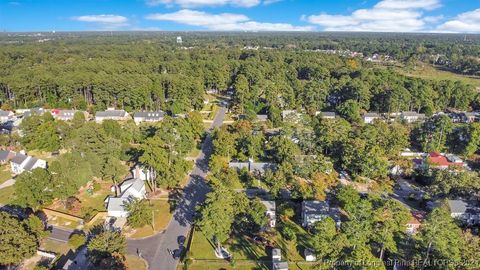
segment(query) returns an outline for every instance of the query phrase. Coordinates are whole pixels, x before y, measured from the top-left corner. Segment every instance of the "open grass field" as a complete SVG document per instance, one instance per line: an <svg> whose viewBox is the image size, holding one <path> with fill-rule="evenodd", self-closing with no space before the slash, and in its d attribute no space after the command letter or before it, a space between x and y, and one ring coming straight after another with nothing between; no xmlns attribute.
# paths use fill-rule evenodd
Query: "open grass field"
<svg viewBox="0 0 480 270"><path fill-rule="evenodd" d="M141 238L150 236L165 229L169 222L172 216L170 206L167 200L151 200L152 206L151 206L154 211L154 226L155 230L152 229L152 226L148 225L144 226L144 227L132 230L130 232L126 231L129 238Z"/></svg>
<svg viewBox="0 0 480 270"><path fill-rule="evenodd" d="M476 77L458 74L451 72L439 69L429 64L423 63L418 63L414 69L408 70L402 67L395 67L395 70L402 74L410 77L414 77L432 80L447 80L460 81L465 83L470 84L476 87L480 87L480 77Z"/></svg>

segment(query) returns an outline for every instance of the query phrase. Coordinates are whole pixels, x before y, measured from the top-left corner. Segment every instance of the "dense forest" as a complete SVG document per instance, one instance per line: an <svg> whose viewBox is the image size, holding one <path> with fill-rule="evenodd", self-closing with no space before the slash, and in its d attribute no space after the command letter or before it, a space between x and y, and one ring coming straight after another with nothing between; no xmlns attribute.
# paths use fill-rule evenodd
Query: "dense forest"
<svg viewBox="0 0 480 270"><path fill-rule="evenodd" d="M406 77L386 67L371 64L362 59L324 54L314 49L337 49L358 51L368 55L375 53L389 55L399 61L421 60L427 62L435 55L442 55L445 67L457 72L474 75L478 73L478 59L480 52L477 36L441 35L346 34L328 33L307 35L301 34L251 34L241 35L218 33L184 33L184 45L175 44L175 33L132 33L68 34L27 35L0 35L0 102L3 106L17 108L35 106L58 107L89 109L93 111L112 106L128 110L151 109L162 109L177 113L202 108L204 91L210 89L223 91L229 88L236 89L235 98L238 112L255 113L270 113L272 120L279 116L279 110L297 108L301 105L309 112L325 109L340 111L346 107L362 111L390 112L404 110L414 110L428 114L448 108L465 110L478 108L477 95L474 87L459 82L426 80ZM245 49L244 46L255 46L257 49Z"/></svg>

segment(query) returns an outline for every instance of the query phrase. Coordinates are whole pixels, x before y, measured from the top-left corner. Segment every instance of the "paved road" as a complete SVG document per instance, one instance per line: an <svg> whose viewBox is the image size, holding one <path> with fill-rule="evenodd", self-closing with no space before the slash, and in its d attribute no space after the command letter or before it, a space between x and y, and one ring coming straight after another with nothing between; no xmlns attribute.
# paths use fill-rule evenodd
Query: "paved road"
<svg viewBox="0 0 480 270"><path fill-rule="evenodd" d="M208 171L208 160L212 151L212 139L209 133L208 133L202 146L201 152L195 163L195 166L190 175L189 182L183 191L183 195L179 202L171 220L164 233L142 240L132 240L128 241L128 248L131 253L141 253L143 258L149 263L149 269L154 270L176 270L178 261L173 259L168 250L174 251L178 249L178 237L187 235L191 227L196 205L204 201L206 193L209 191L209 187L204 180ZM211 126L211 129L222 125L227 108L222 107L218 112Z"/></svg>

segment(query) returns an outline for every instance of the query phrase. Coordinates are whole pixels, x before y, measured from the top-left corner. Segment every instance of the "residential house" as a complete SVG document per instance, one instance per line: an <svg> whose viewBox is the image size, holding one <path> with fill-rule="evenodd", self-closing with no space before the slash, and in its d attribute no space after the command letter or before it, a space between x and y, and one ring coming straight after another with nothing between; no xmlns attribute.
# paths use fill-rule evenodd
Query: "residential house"
<svg viewBox="0 0 480 270"><path fill-rule="evenodd" d="M138 199L140 200L146 198L146 192L145 181L141 179L131 179L123 182L120 187L120 191L121 195L118 197L110 197L106 199L107 205L108 216L112 217L123 218L128 217L128 211L124 208L131 200Z"/></svg>
<svg viewBox="0 0 480 270"><path fill-rule="evenodd" d="M30 156L29 156L23 153L15 153L15 155L10 159L11 171L15 174L20 174L24 172L25 171L30 171L36 168L41 168L46 169L47 167L47 161Z"/></svg>
<svg viewBox="0 0 480 270"><path fill-rule="evenodd" d="M276 205L275 201L261 201L263 205L264 204L266 208L265 216L266 215L268 219L268 225L270 228L274 228L276 225Z"/></svg>
<svg viewBox="0 0 480 270"><path fill-rule="evenodd" d="M288 270L288 262L284 261L282 261L281 250L277 248L273 248L271 252L272 265L272 269L275 270Z"/></svg>
<svg viewBox="0 0 480 270"><path fill-rule="evenodd" d="M284 110L281 112L282 116L282 120L283 118L284 120L288 117L296 117L294 116L298 117L302 115L301 114L296 112L296 110Z"/></svg>
<svg viewBox="0 0 480 270"><path fill-rule="evenodd" d="M87 112L83 111L73 110L61 110L55 109L57 110L52 110L52 114L54 117L54 118L65 121L69 121L73 120L75 113L80 112L84 114L85 120L87 117Z"/></svg>
<svg viewBox="0 0 480 270"><path fill-rule="evenodd" d="M417 233L423 222L425 218L425 212L417 211L412 211L410 220L407 222L406 227L406 233L413 235Z"/></svg>
<svg viewBox="0 0 480 270"><path fill-rule="evenodd" d="M472 123L476 121L476 118L477 116L475 112L464 112L460 114L460 118L462 122L467 123Z"/></svg>
<svg viewBox="0 0 480 270"><path fill-rule="evenodd" d="M372 123L376 120L381 118L381 115L377 113L364 113L362 117L364 123L368 124Z"/></svg>
<svg viewBox="0 0 480 270"><path fill-rule="evenodd" d="M151 179L150 175L150 171L146 168L143 166L136 165L134 169L131 171L133 176L133 178L138 179L146 180L150 180Z"/></svg>
<svg viewBox="0 0 480 270"><path fill-rule="evenodd" d="M408 123L412 123L420 121L424 119L425 119L425 114L421 114L416 112L408 111L404 111L406 112L401 112L400 116L401 120L402 120Z"/></svg>
<svg viewBox="0 0 480 270"><path fill-rule="evenodd" d="M311 200L313 201L303 201L302 204L302 210L301 214L302 224L303 227L310 227L312 226L317 222L322 220L330 215L330 210L329 203L326 201L315 201Z"/></svg>
<svg viewBox="0 0 480 270"><path fill-rule="evenodd" d="M335 119L336 117L336 116L335 112L322 112L319 111L315 112L316 117L317 115L321 115L321 118L324 119Z"/></svg>
<svg viewBox="0 0 480 270"><path fill-rule="evenodd" d="M268 115L261 115L257 114L256 117L256 121L261 122L266 122L268 119Z"/></svg>
<svg viewBox="0 0 480 270"><path fill-rule="evenodd" d="M464 162L457 156L450 154L443 155L443 154L436 152L432 152L427 154L424 158L418 159L418 158L413 160L414 164L414 169L423 169L429 167L438 169L461 168L465 166Z"/></svg>
<svg viewBox="0 0 480 270"><path fill-rule="evenodd" d="M5 164L9 161L15 156L15 152L14 152L7 150L0 150L0 165L4 165Z"/></svg>
<svg viewBox="0 0 480 270"><path fill-rule="evenodd" d="M36 115L40 116L44 114L45 112L46 111L42 108L33 108L29 109L23 110L23 117L26 118L32 115Z"/></svg>
<svg viewBox="0 0 480 270"><path fill-rule="evenodd" d="M316 260L316 256L313 250L309 249L310 248L305 248L304 251L304 256L306 261L309 262L315 262Z"/></svg>
<svg viewBox="0 0 480 270"><path fill-rule="evenodd" d="M448 200L448 204L450 211L452 219L453 218L462 220L466 218L467 207L468 205L467 201L461 200Z"/></svg>
<svg viewBox="0 0 480 270"><path fill-rule="evenodd" d="M125 121L129 119L129 115L126 111L122 110L116 110L112 108L110 108L105 111L101 111L97 112L95 116L95 120L97 123L101 123L105 120Z"/></svg>
<svg viewBox="0 0 480 270"><path fill-rule="evenodd" d="M0 123L4 123L9 121L13 119L14 113L10 111L8 111L0 110Z"/></svg>
<svg viewBox="0 0 480 270"><path fill-rule="evenodd" d="M237 162L233 161L229 162L229 166L230 168L234 168L238 170L247 169L249 172L263 174L267 169L274 170L276 169L276 164L272 163L258 162L254 162L253 159L249 159L248 162Z"/></svg>
<svg viewBox="0 0 480 270"><path fill-rule="evenodd" d="M137 125L141 123L142 122L157 122L162 121L165 115L165 112L161 111L144 111L140 112L135 112L133 117L135 122Z"/></svg>

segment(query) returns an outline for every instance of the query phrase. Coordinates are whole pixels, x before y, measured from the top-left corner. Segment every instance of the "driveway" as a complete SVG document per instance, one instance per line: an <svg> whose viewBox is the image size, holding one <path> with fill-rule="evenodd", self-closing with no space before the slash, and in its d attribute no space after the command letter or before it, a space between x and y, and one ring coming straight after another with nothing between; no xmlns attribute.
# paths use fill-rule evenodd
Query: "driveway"
<svg viewBox="0 0 480 270"><path fill-rule="evenodd" d="M0 184L0 189L1 189L11 186L15 184L15 179L8 179L10 180L6 180L4 183Z"/></svg>
<svg viewBox="0 0 480 270"><path fill-rule="evenodd" d="M196 160L194 169L190 175L189 181L183 191L182 197L178 203L177 207L174 212L173 217L163 234L140 240L128 240L128 251L133 254L137 254L137 250L148 263L151 270L176 270L178 261L173 259L169 251L173 251L179 248L178 242L178 238L182 236L186 237L191 227L193 217L196 212L196 206L205 200L205 196L210 191L209 187L204 181L208 171L208 161L212 151L212 139L210 133L208 133L202 146L201 152ZM210 131L214 128L222 125L225 115L227 109L223 106L217 113L209 130Z"/></svg>

